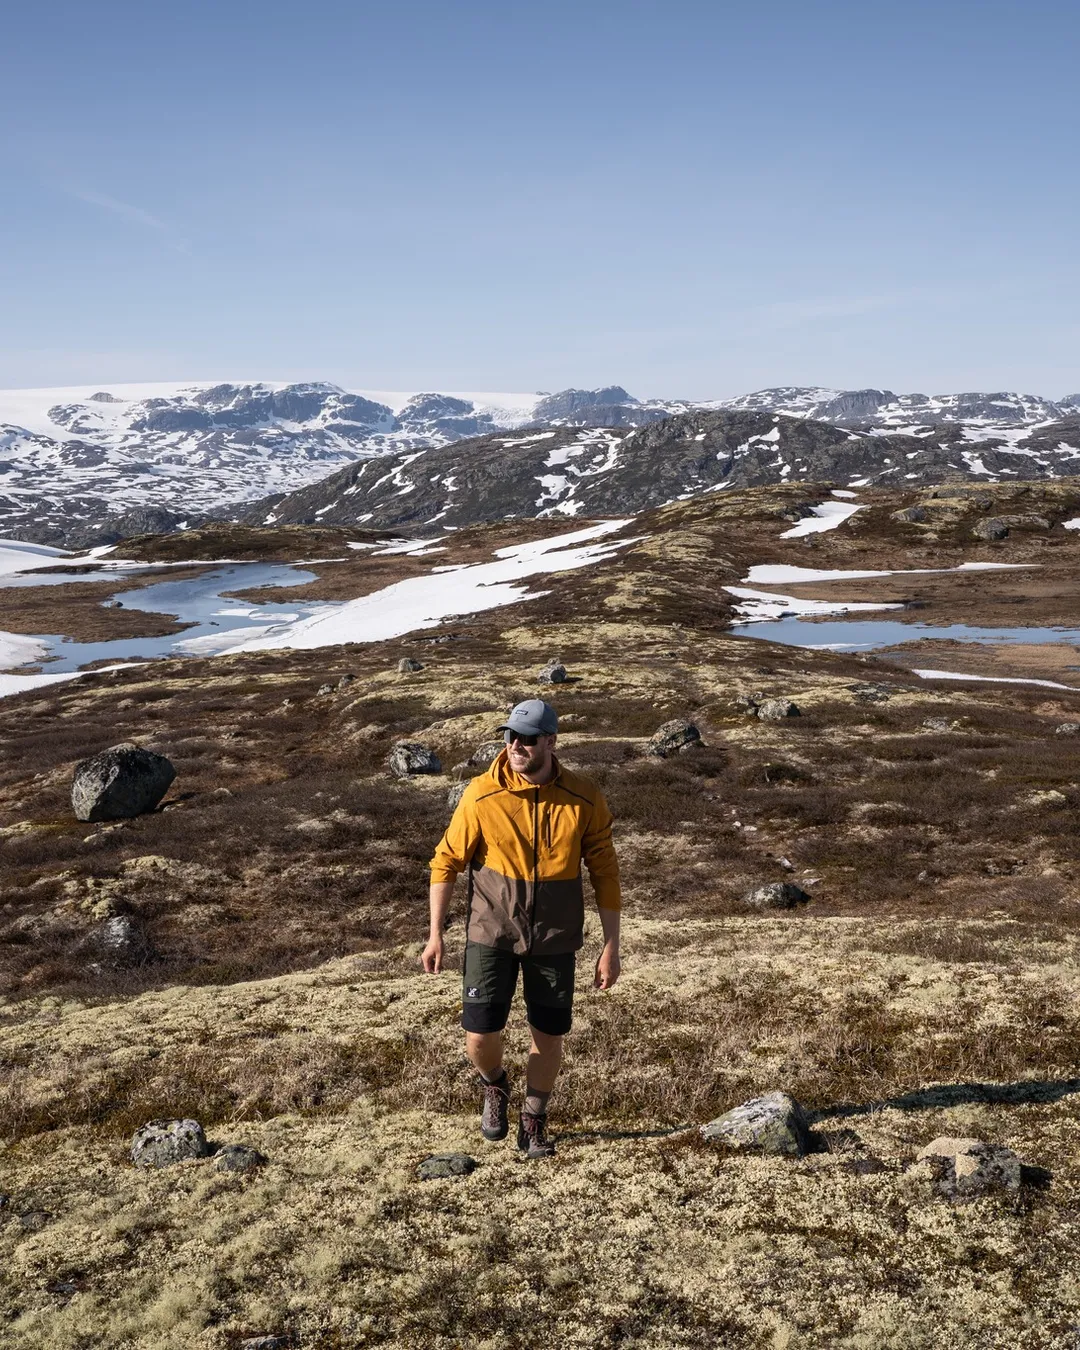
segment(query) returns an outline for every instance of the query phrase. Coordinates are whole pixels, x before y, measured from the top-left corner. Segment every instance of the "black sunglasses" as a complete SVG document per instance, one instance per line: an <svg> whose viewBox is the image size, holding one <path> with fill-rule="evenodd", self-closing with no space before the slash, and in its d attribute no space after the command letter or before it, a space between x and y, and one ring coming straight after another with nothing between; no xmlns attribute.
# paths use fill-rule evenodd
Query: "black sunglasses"
<svg viewBox="0 0 1080 1350"><path fill-rule="evenodd" d="M526 735L510 730L505 730L504 735L505 743L510 746L515 740L525 747L534 747L543 736L537 735Z"/></svg>

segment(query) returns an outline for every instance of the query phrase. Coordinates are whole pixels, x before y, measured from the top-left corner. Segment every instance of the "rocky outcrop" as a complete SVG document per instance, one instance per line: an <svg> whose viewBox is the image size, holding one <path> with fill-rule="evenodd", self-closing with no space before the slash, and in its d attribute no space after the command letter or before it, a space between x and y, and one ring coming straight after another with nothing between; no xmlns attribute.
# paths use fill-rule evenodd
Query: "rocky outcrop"
<svg viewBox="0 0 1080 1350"><path fill-rule="evenodd" d="M783 1091L775 1091L746 1102L699 1128L702 1137L733 1149L800 1157L808 1151L810 1140L806 1117L799 1103Z"/></svg>
<svg viewBox="0 0 1080 1350"><path fill-rule="evenodd" d="M71 797L76 819L92 822L134 817L154 809L164 796L177 775L174 767L165 756L131 743L121 743L77 764L74 772Z"/></svg>

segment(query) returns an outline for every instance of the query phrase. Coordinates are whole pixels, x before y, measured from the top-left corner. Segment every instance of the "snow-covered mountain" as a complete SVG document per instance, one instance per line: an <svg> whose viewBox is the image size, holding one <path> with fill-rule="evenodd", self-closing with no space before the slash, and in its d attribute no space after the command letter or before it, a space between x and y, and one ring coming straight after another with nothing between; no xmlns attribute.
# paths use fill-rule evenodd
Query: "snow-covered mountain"
<svg viewBox="0 0 1080 1350"><path fill-rule="evenodd" d="M0 392L0 535L84 547L139 532L172 530L211 514L242 514L244 503L290 498L342 469L379 456L405 457L481 438L497 453L503 433L537 430L609 429L619 434L704 412L754 413L828 424L862 436L910 434L932 446L956 446L939 467L933 454L923 472L1044 476L1076 473L1080 394L1058 402L1023 394L897 395L888 390L840 390L781 387L720 401L640 400L619 386L527 394L349 391L328 383L231 382L91 387ZM588 437L565 473L552 474L546 506L585 500L575 486L591 462ZM806 476L798 458L775 458L774 477ZM885 446L866 456L865 473L891 472ZM661 442L675 444L680 435L677 424Z"/></svg>

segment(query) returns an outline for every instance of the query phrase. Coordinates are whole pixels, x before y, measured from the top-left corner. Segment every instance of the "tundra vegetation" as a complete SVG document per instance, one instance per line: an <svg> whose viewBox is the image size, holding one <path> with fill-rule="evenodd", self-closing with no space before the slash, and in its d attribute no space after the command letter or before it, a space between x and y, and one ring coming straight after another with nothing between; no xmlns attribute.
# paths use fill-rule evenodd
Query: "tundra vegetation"
<svg viewBox="0 0 1080 1350"><path fill-rule="evenodd" d="M0 1341L18 1350L201 1346L229 1350L258 1335L300 1346L731 1348L1065 1347L1078 1336L1080 945L1077 737L1055 729L1080 719L1080 693L1035 685L922 681L908 667L933 663L904 650L871 658L733 639L728 586L761 561L827 568L951 568L964 561L1026 562L1024 570L827 583L799 594L923 600L919 621L1059 622L1075 598L1078 492L1056 484L988 486L983 495L865 492L866 510L810 544L776 537L812 490L806 484L693 499L639 517L627 532L640 540L601 565L533 582L542 597L379 644L157 662L28 692L0 701ZM600 781L614 812L625 885L624 976L608 995L590 990L600 926L590 920L567 1064L551 1106L560 1152L542 1165L478 1138L475 1091L458 1033L461 896L449 930L453 967L439 978L416 973L426 922L426 862L448 816L447 790L510 703L541 692L559 707L561 756ZM132 820L84 824L69 807L73 765L125 739L167 753L178 774L161 808ZM727 1153L694 1128L746 1099L781 1088L807 1109L814 1149L798 1160ZM949 1203L911 1165L927 1142L949 1134L1011 1147L1028 1167L1020 1190ZM212 1142L254 1147L269 1161L249 1174L217 1171L211 1155L159 1170L132 1168L127 1145L147 1120L196 1118ZM440 556L396 559L397 575L490 555L490 548L559 528L531 521L462 531ZM951 647L950 666L1030 676L1036 655ZM387 754L401 740L430 745L446 772L399 780L387 774ZM339 595L395 579L362 553L320 575ZM123 915L146 937L138 962L103 959L94 935ZM664 760L644 753L657 726L690 717L702 739ZM420 1182L415 1169L428 1153L469 1152L480 1165L468 1176ZM747 908L748 893L779 881L797 884L811 901L784 912ZM1049 528L989 541L974 530L980 518L1041 514ZM748 714L768 698L792 699L801 715L771 722ZM511 1061L521 1064L527 1037L519 1014L510 1028ZM567 680L539 686L536 673L555 658ZM929 520L897 521L893 513L921 503Z"/></svg>

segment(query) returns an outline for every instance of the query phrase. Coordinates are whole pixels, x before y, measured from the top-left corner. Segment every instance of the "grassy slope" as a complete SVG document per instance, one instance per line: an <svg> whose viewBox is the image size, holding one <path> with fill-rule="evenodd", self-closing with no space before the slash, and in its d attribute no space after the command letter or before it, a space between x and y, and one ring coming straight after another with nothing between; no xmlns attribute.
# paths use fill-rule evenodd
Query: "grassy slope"
<svg viewBox="0 0 1080 1350"><path fill-rule="evenodd" d="M446 628L459 639L159 665L0 702L4 883L0 912L0 1192L0 1316L5 1342L20 1347L235 1345L243 1335L290 1330L302 1346L939 1346L1056 1346L1080 1317L1075 1275L1078 1042L1075 749L1052 728L1077 712L1078 696L1009 686L934 688L877 661L748 644L726 637L723 593L749 561L936 566L990 555L961 531L915 542L879 518L811 546L777 545L775 511L804 487L686 503L654 516L627 560L559 578L547 598ZM471 1080L459 1049L456 978L413 974L424 925L424 865L445 818L446 778L390 786L380 768L389 742L403 735L432 741L448 766L481 741L507 703L534 690L532 671L558 653L577 680L552 692L564 719L563 756L601 780L616 812L627 896L625 978L610 996L592 994L584 959L577 1021L555 1105L563 1137L555 1164L531 1166L476 1137ZM113 829L72 823L64 800L74 760L129 734L168 750L179 770L169 809ZM1055 1174L1050 1189L950 1208L902 1169L922 1144L945 1132L1002 1141ZM680 1129L776 1085L792 1089L814 1112L823 1150L797 1163L720 1156ZM203 1162L147 1177L125 1164L125 1139L145 1118L195 1114L214 1138L255 1144L272 1160L256 1178L225 1177ZM145 920L164 960L132 973L92 975L78 945L102 914L129 908ZM742 914L737 899L752 883L784 879L785 856L815 896L805 913L764 918ZM667 764L639 758L645 737L664 718L691 713L708 747ZM429 1150L473 1151L483 1166L465 1181L416 1183L412 1169ZM750 689L795 697L805 716L771 726L744 718L733 697ZM872 678L893 687L887 703L865 703L851 687ZM345 691L316 698L322 680L348 669L358 677ZM426 662L420 676L397 677L393 663L406 650ZM10 1216L51 1213L39 1233ZM859 1175L850 1164L870 1155L883 1169ZM519 1063L525 1037L518 1018L510 1042Z"/></svg>

